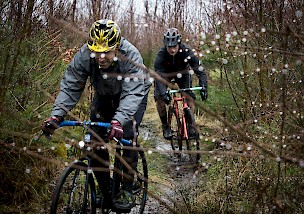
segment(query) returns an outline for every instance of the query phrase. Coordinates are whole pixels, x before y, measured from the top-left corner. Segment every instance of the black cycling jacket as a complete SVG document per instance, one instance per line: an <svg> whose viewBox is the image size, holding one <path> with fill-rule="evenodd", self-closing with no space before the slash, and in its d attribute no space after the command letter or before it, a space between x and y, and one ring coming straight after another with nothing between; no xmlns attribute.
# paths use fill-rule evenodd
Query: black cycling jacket
<svg viewBox="0 0 304 214"><path fill-rule="evenodd" d="M208 87L207 76L204 69L200 64L200 63L199 59L195 56L193 51L185 44L180 44L178 53L177 53L173 56L172 56L167 52L166 47L162 47L159 51L154 62L154 67L155 71L159 73L160 75L164 77L169 76L176 76L177 73L188 74L189 72L190 67L192 68L194 72L198 77L200 86Z"/></svg>

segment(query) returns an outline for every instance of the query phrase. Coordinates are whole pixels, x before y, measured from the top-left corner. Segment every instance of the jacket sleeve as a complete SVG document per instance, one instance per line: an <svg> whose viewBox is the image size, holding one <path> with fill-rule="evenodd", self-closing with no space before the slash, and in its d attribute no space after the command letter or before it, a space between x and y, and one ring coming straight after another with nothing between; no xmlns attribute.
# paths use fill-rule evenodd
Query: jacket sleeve
<svg viewBox="0 0 304 214"><path fill-rule="evenodd" d="M199 80L199 85L208 88L208 84L207 77L206 73L202 65L201 64L200 60L195 56L193 51L189 48L188 51L188 56L187 58L190 66L193 70L194 72L197 76Z"/></svg>
<svg viewBox="0 0 304 214"><path fill-rule="evenodd" d="M66 70L63 78L60 84L60 91L55 101L51 116L55 115L60 116L65 116L78 102L85 87L86 82L88 77L88 72L89 60L84 60L84 47L79 51L78 51L68 66Z"/></svg>
<svg viewBox="0 0 304 214"><path fill-rule="evenodd" d="M165 49L163 48L161 48L157 54L154 63L154 68L155 72L157 72L160 76L164 77L168 71L167 72L164 65L164 61L165 57L164 58ZM161 82L157 80L155 80L154 84L155 88L155 92L156 90L157 92L156 96L162 95L161 96L165 94L167 87L166 85ZM158 94L159 93L161 94Z"/></svg>
<svg viewBox="0 0 304 214"><path fill-rule="evenodd" d="M122 61L121 68L122 72L130 76L130 78L125 78L121 86L123 91L121 93L119 106L113 118L114 119L119 121L123 125L130 121L137 110L144 97L145 93L145 88L144 77L145 77L143 69L142 69L135 65L130 62ZM143 60L138 50L134 46L127 42L127 48L124 49L125 56L130 60L135 63L143 66Z"/></svg>

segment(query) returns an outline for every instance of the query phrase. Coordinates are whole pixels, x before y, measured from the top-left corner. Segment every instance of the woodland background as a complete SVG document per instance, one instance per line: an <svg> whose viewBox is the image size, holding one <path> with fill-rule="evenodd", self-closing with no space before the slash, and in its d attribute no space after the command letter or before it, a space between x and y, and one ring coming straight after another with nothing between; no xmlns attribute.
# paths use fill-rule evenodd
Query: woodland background
<svg viewBox="0 0 304 214"><path fill-rule="evenodd" d="M181 32L183 41L190 45L197 53L207 72L209 80L209 98L207 102L197 101L196 116L200 130L203 156L201 171L208 169L206 173L198 174L204 182L196 186L196 191L201 194L190 195L184 192L185 209L179 208L175 212L200 213L304 213L304 179L303 175L304 161L304 101L303 86L304 72L303 67L304 33L303 0L170 0L121 1L73 0L69 1L55 0L0 0L1 21L0 40L1 53L0 60L0 152L1 156L0 169L0 213L44 213L48 208L51 189L54 185L54 178L64 166L64 159L67 153L66 138L59 133L50 141L35 138L40 131L41 124L49 115L66 66L76 52L86 40L89 27L96 20L102 18L112 19L120 25L123 35L139 49L143 56L146 65L153 70L153 62L155 54L162 45L162 33L168 27L177 27ZM88 87L82 99L72 113L82 119L88 116L91 92ZM150 101L146 114L155 113L154 101ZM165 181L156 173L152 178L157 178L159 182Z"/></svg>

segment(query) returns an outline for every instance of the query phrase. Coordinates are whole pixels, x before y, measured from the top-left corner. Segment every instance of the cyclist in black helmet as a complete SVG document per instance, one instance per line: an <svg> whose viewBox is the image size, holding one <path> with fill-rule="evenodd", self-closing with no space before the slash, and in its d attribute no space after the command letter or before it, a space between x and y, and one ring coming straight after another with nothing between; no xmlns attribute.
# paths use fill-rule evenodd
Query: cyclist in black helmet
<svg viewBox="0 0 304 214"><path fill-rule="evenodd" d="M199 84L202 88L200 92L202 100L206 100L208 96L207 89L207 77L203 67L201 65L199 59L195 56L194 52L190 47L185 44L181 44L181 36L177 28L170 28L165 31L163 38L163 43L164 45L159 51L154 62L154 67L155 71L161 75L165 79L170 82L173 78L180 88L187 88L192 87L192 75L195 73L199 79ZM163 134L164 138L170 140L172 137L172 133L168 126L167 121L167 111L166 107L170 102L170 96L166 94L167 86L159 81L155 81L155 87L154 96L156 103L157 110L161 120L162 124ZM186 92L193 98L188 99L187 102L190 107L194 107L194 101L192 99L196 99L194 92Z"/></svg>
<svg viewBox="0 0 304 214"><path fill-rule="evenodd" d="M63 117L77 104L85 87L88 77L95 90L94 97L91 108L91 121L99 121L111 123L111 129L97 128L93 130L103 138L111 139L115 138L119 140L123 137L127 139L133 139L134 135L131 124L131 120L134 116L138 128L146 108L148 92L151 84L147 79L143 70L130 62L125 60L119 60L117 56L119 53L125 56L132 61L143 66L143 60L138 50L129 42L125 38L121 37L121 32L119 27L114 21L102 19L94 22L89 32L89 41L81 47L68 66L60 85L60 91L55 101L53 109L51 113L51 117L44 122L42 126L43 132L47 135L51 135L57 127L56 125L63 121ZM93 171L104 197L102 208L104 213L108 211L106 209L114 207L121 210L130 210L134 203L134 197L132 193L133 180L123 180L123 189L113 202L110 193L110 172ZM124 150L124 158L134 169L137 164L137 151L132 151ZM96 155L107 161L109 160L109 155L106 149L101 149L96 151ZM92 167L105 167L96 158L92 162ZM126 171L130 176L134 175Z"/></svg>

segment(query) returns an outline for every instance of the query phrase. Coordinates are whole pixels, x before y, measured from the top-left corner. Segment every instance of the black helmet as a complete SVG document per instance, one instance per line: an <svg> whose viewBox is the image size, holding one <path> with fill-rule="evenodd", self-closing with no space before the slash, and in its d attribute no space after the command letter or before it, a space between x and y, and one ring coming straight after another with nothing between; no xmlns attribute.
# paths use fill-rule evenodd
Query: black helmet
<svg viewBox="0 0 304 214"><path fill-rule="evenodd" d="M169 28L169 30L168 28L164 34L164 36L163 40L164 46L170 47L171 46L176 46L176 45L181 43L181 35L179 33L178 29L174 28Z"/></svg>

